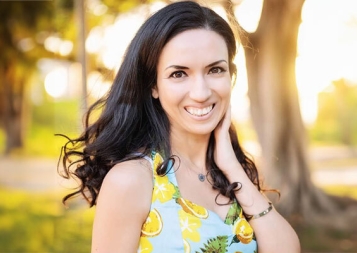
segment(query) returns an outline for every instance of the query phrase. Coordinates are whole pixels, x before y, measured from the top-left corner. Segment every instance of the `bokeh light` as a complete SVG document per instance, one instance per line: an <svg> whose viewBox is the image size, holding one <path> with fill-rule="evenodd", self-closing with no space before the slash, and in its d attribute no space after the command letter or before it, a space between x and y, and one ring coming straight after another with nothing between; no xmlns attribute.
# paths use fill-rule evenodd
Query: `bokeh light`
<svg viewBox="0 0 357 253"><path fill-rule="evenodd" d="M45 89L47 93L51 96L55 98L58 98L64 95L66 92L68 84L68 74L67 69L62 67L58 67L47 74L45 80Z"/></svg>

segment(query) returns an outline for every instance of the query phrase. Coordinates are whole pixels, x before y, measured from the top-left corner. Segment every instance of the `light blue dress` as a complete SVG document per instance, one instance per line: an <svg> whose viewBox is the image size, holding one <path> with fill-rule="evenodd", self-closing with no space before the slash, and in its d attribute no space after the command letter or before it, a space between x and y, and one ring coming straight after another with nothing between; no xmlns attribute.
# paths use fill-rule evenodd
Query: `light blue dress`
<svg viewBox="0 0 357 253"><path fill-rule="evenodd" d="M154 175L154 187L152 197L152 203L149 215L142 228L138 252L143 253L187 253L191 252L220 253L257 253L257 245L252 227L247 222L238 203L234 202L231 206L227 215L224 221L215 213L191 202L182 198L178 188L175 173L169 173L163 177L156 174L156 167L163 162L162 157L157 153L153 152L151 161Z"/></svg>

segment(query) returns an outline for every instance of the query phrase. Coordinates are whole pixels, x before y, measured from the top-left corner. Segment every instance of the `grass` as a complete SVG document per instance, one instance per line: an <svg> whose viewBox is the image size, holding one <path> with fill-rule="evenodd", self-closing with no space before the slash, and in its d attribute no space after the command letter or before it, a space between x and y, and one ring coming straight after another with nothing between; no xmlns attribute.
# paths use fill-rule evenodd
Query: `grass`
<svg viewBox="0 0 357 253"><path fill-rule="evenodd" d="M299 225L295 227L295 229L299 235L299 238L302 245L302 252L305 253L357 253L357 244L356 240L357 238L356 233L351 233L351 231L347 231L332 229L333 228L328 229L320 227L308 225Z"/></svg>
<svg viewBox="0 0 357 253"><path fill-rule="evenodd" d="M299 236L302 247L302 253L340 253L344 252L353 253L357 253L357 222L351 219L349 228L342 229L338 229L333 226L337 219L330 217L330 221L327 222L332 226L330 227L322 227L311 224L293 222L293 225ZM335 185L330 186L324 186L323 189L326 193L340 197L347 197L350 198L345 200L350 203L357 200L357 186ZM341 214L336 213L336 217Z"/></svg>
<svg viewBox="0 0 357 253"><path fill-rule="evenodd" d="M67 209L61 204L61 195L58 193L31 193L22 191L5 189L0 189L0 197L3 201L0 202L0 243L1 247L0 252L22 253L39 252L49 252L53 253L60 252L72 252L77 253L86 252L90 252L91 230L94 210L86 208L82 205L78 205Z"/></svg>

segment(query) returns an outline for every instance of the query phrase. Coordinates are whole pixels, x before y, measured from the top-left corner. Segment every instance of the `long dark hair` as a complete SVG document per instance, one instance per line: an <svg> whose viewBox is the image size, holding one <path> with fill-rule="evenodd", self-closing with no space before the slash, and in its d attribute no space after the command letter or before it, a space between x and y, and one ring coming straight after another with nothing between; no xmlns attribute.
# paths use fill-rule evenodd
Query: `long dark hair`
<svg viewBox="0 0 357 253"><path fill-rule="evenodd" d="M236 53L236 40L230 27L225 20L213 11L194 2L184 1L171 4L163 8L150 17L140 28L128 47L122 63L111 88L107 95L96 102L89 108L85 118L85 131L77 138L68 140L63 149L62 163L64 168L63 177L68 178L72 176L80 180L80 186L76 191L64 197L63 202L74 195L82 194L92 207L95 203L104 178L110 169L116 164L123 161L140 158L154 150L160 151L165 159L164 165L172 158L170 140L170 123L159 101L152 97L152 89L156 86L158 60L163 48L170 39L181 32L194 29L205 29L215 31L224 38L228 49L229 65L230 73L235 76L236 70L233 60ZM215 163L213 154L215 146L214 138L211 134L206 157L206 164L213 181L213 187L232 200L234 199L234 192L239 187L238 183L230 184ZM239 144L237 136L232 126L230 132L232 144L238 160L253 183L260 189L258 174L255 165L244 153ZM163 175L171 169L162 165L157 174ZM101 110L100 117L91 124L91 119L97 110Z"/></svg>

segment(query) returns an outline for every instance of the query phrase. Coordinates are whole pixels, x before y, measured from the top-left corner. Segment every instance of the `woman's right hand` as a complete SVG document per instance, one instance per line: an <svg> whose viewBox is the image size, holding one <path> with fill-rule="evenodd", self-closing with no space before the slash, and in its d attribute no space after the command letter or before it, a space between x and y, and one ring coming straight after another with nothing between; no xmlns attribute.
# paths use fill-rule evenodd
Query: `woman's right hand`
<svg viewBox="0 0 357 253"><path fill-rule="evenodd" d="M232 173L236 173L238 168L243 170L235 155L231 142L229 131L231 124L231 106L229 106L224 116L214 131L215 141L216 142L214 155L215 161L217 165L222 171L228 179Z"/></svg>

